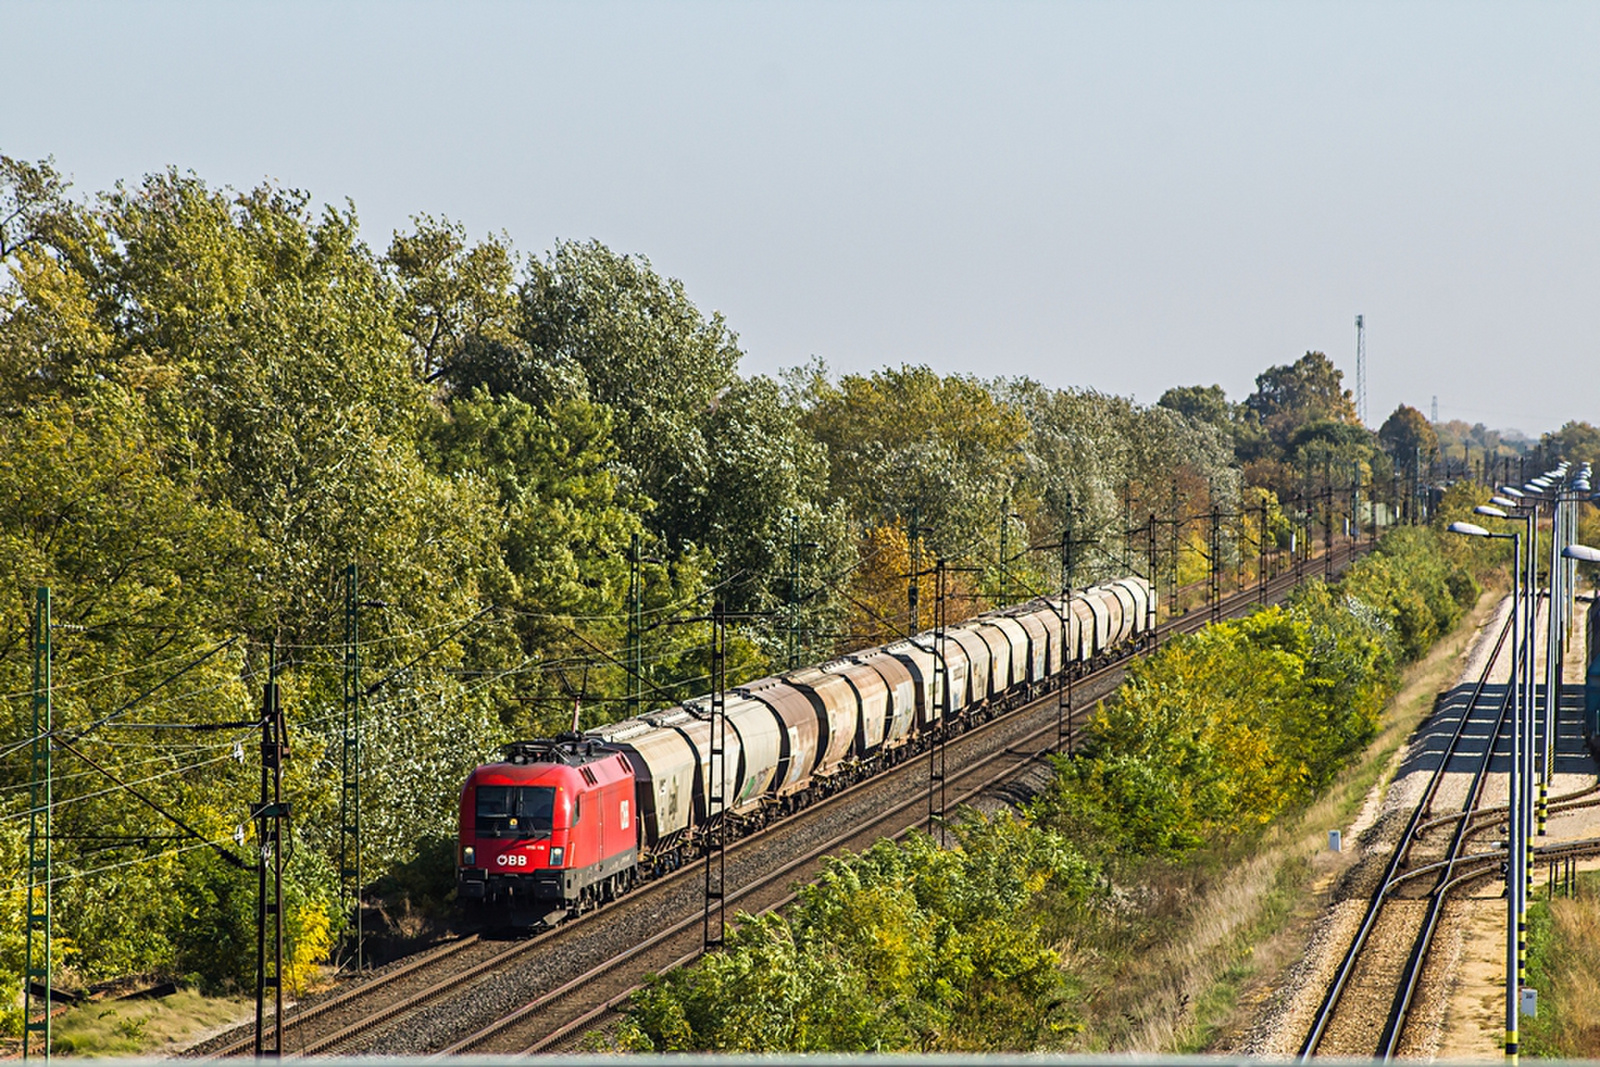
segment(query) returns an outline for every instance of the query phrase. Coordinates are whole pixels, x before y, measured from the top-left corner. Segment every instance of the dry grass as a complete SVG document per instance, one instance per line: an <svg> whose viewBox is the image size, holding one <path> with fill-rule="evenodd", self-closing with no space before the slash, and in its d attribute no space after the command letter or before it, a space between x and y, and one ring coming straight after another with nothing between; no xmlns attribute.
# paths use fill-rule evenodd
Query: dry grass
<svg viewBox="0 0 1600 1067"><path fill-rule="evenodd" d="M1530 910L1529 982L1540 991L1538 1017L1523 1021L1523 1049L1530 1056L1570 1059L1600 1059L1600 1019L1594 1012L1600 1001L1600 954L1594 950L1600 943L1600 884L1591 876L1582 876L1578 884L1578 896L1535 904Z"/></svg>
<svg viewBox="0 0 1600 1067"><path fill-rule="evenodd" d="M1145 869L1123 872L1118 884L1138 887L1123 894L1120 907L1062 949L1067 968L1085 979L1089 1014L1080 1051L1188 1052L1223 1051L1241 1034L1280 975L1301 955L1309 926L1326 902L1314 884L1339 859L1326 853L1328 829L1349 826L1370 794L1396 770L1406 741L1432 710L1436 694L1455 682L1464 649L1499 597L1487 592L1470 614L1424 660L1408 669L1384 717L1384 727L1359 763L1349 768L1317 802L1245 847L1228 847L1176 871L1154 863Z"/></svg>
<svg viewBox="0 0 1600 1067"><path fill-rule="evenodd" d="M249 1014L251 1004L241 999L204 997L192 991L182 991L165 997L94 1002L74 1009L56 1020L52 1031L55 1052L75 1055L100 1056L160 1055L191 1043L218 1028L238 1023Z"/></svg>

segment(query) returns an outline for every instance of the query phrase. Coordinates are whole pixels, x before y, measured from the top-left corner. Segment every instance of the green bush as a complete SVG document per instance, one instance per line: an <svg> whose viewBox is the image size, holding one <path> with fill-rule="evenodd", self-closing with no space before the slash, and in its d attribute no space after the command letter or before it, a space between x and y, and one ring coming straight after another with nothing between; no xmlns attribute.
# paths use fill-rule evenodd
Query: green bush
<svg viewBox="0 0 1600 1067"><path fill-rule="evenodd" d="M1341 589L1376 612L1392 633L1401 662L1411 662L1421 657L1443 633L1448 632L1475 600L1481 589L1462 558L1445 550L1441 534L1427 527L1401 527L1388 532L1371 555L1352 566L1341 581Z"/></svg>
<svg viewBox="0 0 1600 1067"><path fill-rule="evenodd" d="M405 900L425 914L436 915L445 913L451 906L456 885L456 839L454 835L425 834L416 843L416 852L412 858L396 864L373 887L374 892L387 900Z"/></svg>
<svg viewBox="0 0 1600 1067"><path fill-rule="evenodd" d="M1155 655L1131 665L1117 699L1096 712L1084 758L1058 761L1059 775L1032 809L1042 824L1123 855L1175 855L1258 829L1284 811L1311 800L1375 733L1383 705L1395 686L1397 664L1417 658L1457 621L1478 590L1472 575L1442 551L1439 536L1428 529L1395 529L1336 586L1308 582L1285 607L1275 607L1174 640Z"/></svg>
<svg viewBox="0 0 1600 1067"><path fill-rule="evenodd" d="M1061 837L1008 814L989 819L972 815L956 827L959 846L946 851L920 833L899 844L883 839L866 852L830 859L818 883L802 888L790 913L741 918L724 951L652 982L634 997L618 1043L634 1051L957 1051L1045 1047L1076 1028L1065 1010L1067 980L1040 929L1041 897L1080 905L1090 894L1095 872Z"/></svg>
<svg viewBox="0 0 1600 1067"><path fill-rule="evenodd" d="M250 986L255 958L256 874L234 868L209 851L198 852L173 890L175 912L172 933L173 966L176 972L207 994L217 994Z"/></svg>
<svg viewBox="0 0 1600 1067"><path fill-rule="evenodd" d="M170 961L165 961L174 973L207 994L222 994L252 987L255 972L258 876L254 870L239 870L208 850L197 851L173 889L173 909L168 930L171 949ZM298 847L287 855L284 874L285 969L302 956L296 949L304 936L322 944L328 935L328 916L337 916L337 882L332 870L320 854ZM340 920L334 919L332 933L340 930Z"/></svg>

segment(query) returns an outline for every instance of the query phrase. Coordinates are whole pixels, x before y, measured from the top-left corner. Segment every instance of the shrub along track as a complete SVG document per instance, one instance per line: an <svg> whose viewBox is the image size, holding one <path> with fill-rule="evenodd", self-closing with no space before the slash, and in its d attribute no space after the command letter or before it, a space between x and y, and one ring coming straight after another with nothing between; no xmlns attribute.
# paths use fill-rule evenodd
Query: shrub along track
<svg viewBox="0 0 1600 1067"><path fill-rule="evenodd" d="M475 934L412 958L343 991L285 1012L285 1054L543 1051L570 1043L620 1004L646 974L681 966L700 955L704 867L697 862L649 882L611 904L524 939L509 942ZM927 822L930 761L917 756L728 844L725 904L756 915L794 899L785 886L815 877L823 856L844 849L855 850ZM1059 747L1058 692L1053 690L1030 703L977 725L946 741L946 798L951 808L1005 781ZM1159 636L1197 631L1213 618L1243 615L1263 601L1279 601L1302 579L1342 569L1370 546L1345 544L1336 547L1333 564L1287 572L1223 600L1218 611L1199 609L1160 624ZM1122 679L1126 657L1073 680L1071 727L1080 727L1097 701L1113 692ZM190 1055L221 1056L249 1055L253 1049L253 1027L243 1027L187 1050Z"/></svg>
<svg viewBox="0 0 1600 1067"><path fill-rule="evenodd" d="M1483 798L1497 744L1509 745L1510 687L1488 683L1512 625L1509 615L1481 674L1462 707L1461 715L1367 905L1365 916L1311 1024L1298 1055L1391 1059L1399 1053L1415 999L1451 894L1486 878L1504 878L1505 849L1499 841L1487 850L1468 851L1471 839L1487 830L1504 831L1507 805L1484 805ZM1429 818L1453 760L1469 761L1473 774L1460 809ZM1536 861L1556 862L1600 853L1600 838L1551 844L1535 849ZM1593 786L1552 800L1551 811L1571 810L1600 803L1600 790ZM1426 834L1452 827L1448 842L1427 856ZM1472 751L1472 725L1485 726L1479 751Z"/></svg>

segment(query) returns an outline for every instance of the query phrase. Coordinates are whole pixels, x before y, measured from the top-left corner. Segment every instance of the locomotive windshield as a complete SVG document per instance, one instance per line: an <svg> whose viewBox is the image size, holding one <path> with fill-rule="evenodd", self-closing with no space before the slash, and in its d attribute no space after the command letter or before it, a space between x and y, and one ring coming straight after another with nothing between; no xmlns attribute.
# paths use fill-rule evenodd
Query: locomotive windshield
<svg viewBox="0 0 1600 1067"><path fill-rule="evenodd" d="M481 785L476 790L476 831L481 836L525 838L548 836L552 832L555 788L550 786L521 787Z"/></svg>

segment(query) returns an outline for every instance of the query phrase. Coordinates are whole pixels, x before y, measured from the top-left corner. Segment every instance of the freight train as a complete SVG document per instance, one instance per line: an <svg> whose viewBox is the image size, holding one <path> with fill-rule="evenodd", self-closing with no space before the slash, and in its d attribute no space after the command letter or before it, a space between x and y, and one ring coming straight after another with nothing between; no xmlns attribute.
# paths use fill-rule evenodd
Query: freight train
<svg viewBox="0 0 1600 1067"><path fill-rule="evenodd" d="M504 908L540 919L585 911L700 855L710 829L743 834L926 749L939 736L953 734L1049 692L1068 674L1089 671L1152 639L1155 630L1155 592L1143 578L1112 580L1064 598L1042 598L816 666L749 683L725 694L721 754L713 752L713 707L709 696L587 731L506 746L503 761L475 768L460 793L457 898L469 908ZM722 804L712 783L720 763Z"/></svg>

